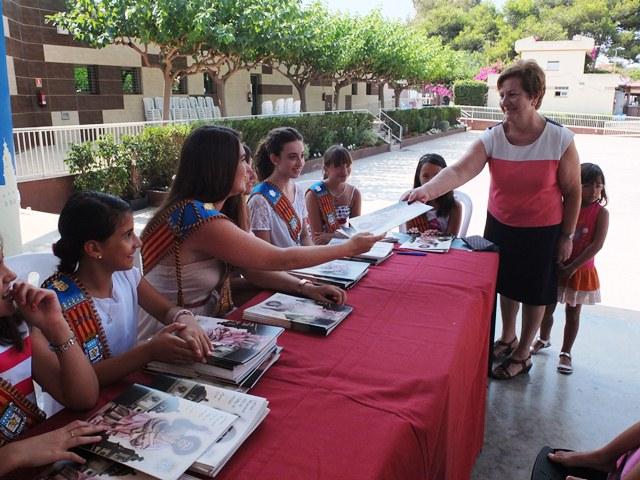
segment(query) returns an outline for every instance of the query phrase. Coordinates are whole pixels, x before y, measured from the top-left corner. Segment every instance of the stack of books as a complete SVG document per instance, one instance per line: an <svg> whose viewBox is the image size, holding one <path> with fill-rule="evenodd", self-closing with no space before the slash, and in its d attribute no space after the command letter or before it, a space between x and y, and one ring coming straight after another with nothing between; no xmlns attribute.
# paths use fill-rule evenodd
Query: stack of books
<svg viewBox="0 0 640 480"><path fill-rule="evenodd" d="M403 249L415 250L424 252L441 253L445 253L449 251L454 238L452 235L434 235L436 236L418 237L414 237L401 244L400 248Z"/></svg>
<svg viewBox="0 0 640 480"><path fill-rule="evenodd" d="M206 363L195 363L188 365L180 365L157 361L151 362L147 365L147 369L153 372L192 378L219 386L227 386L239 391L248 391L279 357L281 349L276 343L279 335L283 332L283 328L244 322L238 322L217 318L198 316L198 322L212 342L213 354L208 358Z"/></svg>
<svg viewBox="0 0 640 480"><path fill-rule="evenodd" d="M374 265L378 265L390 257L393 253L393 244L386 242L376 242L370 250L357 256L347 257L348 259L356 261L363 261ZM348 240L345 239L333 238L329 243L329 245L341 244Z"/></svg>
<svg viewBox="0 0 640 480"><path fill-rule="evenodd" d="M42 480L66 478L127 479L141 479L158 478L170 480L188 480L195 478L183 473L187 470L213 478L269 413L268 401L263 398L160 375L154 381L154 388L134 385L94 414L88 421L103 426L105 430L99 443L80 447L88 463L81 465L65 463L56 465L37 478Z"/></svg>
<svg viewBox="0 0 640 480"><path fill-rule="evenodd" d="M330 262L324 263L313 267L290 270L289 273L300 278L305 278L317 282L338 286L345 289L353 287L368 271L369 264L364 262L345 260L335 260Z"/></svg>
<svg viewBox="0 0 640 480"><path fill-rule="evenodd" d="M252 307L245 309L243 313L243 319L266 324L279 326L290 329L327 335L337 327L353 310L352 306L332 304L322 304L313 300L284 294L276 293L264 301Z"/></svg>

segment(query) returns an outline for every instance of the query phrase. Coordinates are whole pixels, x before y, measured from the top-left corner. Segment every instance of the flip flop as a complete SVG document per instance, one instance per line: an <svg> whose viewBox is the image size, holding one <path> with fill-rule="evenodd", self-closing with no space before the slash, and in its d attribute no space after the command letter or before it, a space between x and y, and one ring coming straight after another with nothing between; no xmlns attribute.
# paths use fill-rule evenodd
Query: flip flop
<svg viewBox="0 0 640 480"><path fill-rule="evenodd" d="M569 375L573 373L573 369L572 365L570 365L558 364L557 369L558 372L562 374ZM567 352L561 352L558 357L564 357L568 359L570 363L572 359L572 358L571 354Z"/></svg>
<svg viewBox="0 0 640 480"><path fill-rule="evenodd" d="M530 352L532 355L536 355L539 351L543 349L551 347L551 343L550 339L546 340L542 339L539 335L530 348Z"/></svg>

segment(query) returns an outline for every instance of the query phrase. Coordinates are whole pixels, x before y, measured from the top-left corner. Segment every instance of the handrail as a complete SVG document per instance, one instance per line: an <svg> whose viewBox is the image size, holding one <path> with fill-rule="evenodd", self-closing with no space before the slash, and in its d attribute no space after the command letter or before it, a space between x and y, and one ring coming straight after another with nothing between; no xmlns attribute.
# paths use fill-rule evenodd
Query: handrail
<svg viewBox="0 0 640 480"><path fill-rule="evenodd" d="M381 109L379 111L379 119L386 125L388 120L394 124L398 127L399 133L397 136L393 134L392 128L387 125L389 129L389 133L397 142L401 143L403 135L403 128L401 124L400 124L387 114ZM384 116L384 121L383 119Z"/></svg>

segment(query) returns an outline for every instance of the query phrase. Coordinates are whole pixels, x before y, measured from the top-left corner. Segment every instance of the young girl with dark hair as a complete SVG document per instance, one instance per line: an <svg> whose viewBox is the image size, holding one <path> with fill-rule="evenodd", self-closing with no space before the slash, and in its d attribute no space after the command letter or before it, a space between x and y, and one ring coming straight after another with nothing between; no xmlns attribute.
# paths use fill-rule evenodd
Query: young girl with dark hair
<svg viewBox="0 0 640 480"><path fill-rule="evenodd" d="M80 192L71 196L61 211L58 227L61 238L54 245L54 254L60 258L59 271L44 282L43 286L54 291L58 297L65 317L94 368L101 385L107 385L141 368L153 359L179 363L189 363L197 360L204 361L210 350L210 343L191 312L172 305L145 281L133 263L140 241L133 231L133 216L128 204L117 197L97 192ZM138 329L138 305L167 326L149 340L136 345Z"/></svg>
<svg viewBox="0 0 640 480"><path fill-rule="evenodd" d="M59 303L53 293L16 280L16 275L5 264L0 237L0 477L17 468L40 466L60 460L70 460L83 463L82 459L68 450L83 444L94 443L101 439L97 434L101 429L84 422L76 422L55 431L23 440L17 440L21 434L44 419L45 415L36 404L34 381L38 383L58 401L73 409L88 409L93 407L98 397L98 384L95 374L78 345L76 338L63 318Z"/></svg>
<svg viewBox="0 0 640 480"><path fill-rule="evenodd" d="M333 236L333 232L346 223L349 218L359 216L361 212L361 194L357 188L347 183L351 170L352 160L349 150L339 145L335 145L327 149L324 155L323 180L315 183L309 187L305 195L305 199L308 212L313 241L317 244L326 244Z"/></svg>
<svg viewBox="0 0 640 480"><path fill-rule="evenodd" d="M446 234L457 235L460 229L462 218L462 207L460 203L455 200L453 191L450 191L426 203L434 208L433 209L405 224L406 231L411 233L430 234ZM414 182L413 187L417 188L429 181L448 165L442 156L432 153L423 155L419 160L414 176Z"/></svg>
<svg viewBox="0 0 640 480"><path fill-rule="evenodd" d="M343 245L280 248L264 241L244 229L239 221L244 204L242 197L247 181L245 154L237 132L229 128L217 126L204 126L193 131L183 145L177 173L166 202L157 212L144 230L142 237L142 250L145 278L169 299L200 314L211 316L222 316L232 308L228 276L233 267L238 267L244 277L255 286L309 297L316 300L343 303L346 296L345 292L335 287L314 284L277 270L287 270L315 265L338 258L364 252L382 237L365 234L357 235ZM159 327L147 316L142 333L151 332Z"/></svg>
<svg viewBox="0 0 640 480"><path fill-rule="evenodd" d="M255 235L278 247L287 247L299 245L309 246L313 244L308 228L307 212L303 190L297 186L294 180L300 176L305 163L303 137L298 131L290 127L280 127L270 131L258 146L256 153L256 166L260 183L254 187L249 202L251 228Z"/></svg>
<svg viewBox="0 0 640 480"><path fill-rule="evenodd" d="M573 374L571 350L577 336L582 305L593 305L600 302L600 284L594 260L596 255L602 248L608 231L609 215L605 207L607 200L604 174L598 165L584 162L581 166L582 202L574 237L571 257L558 268L558 302L565 303L565 322L564 336L557 371L564 374ZM553 314L557 305L555 303L546 307L539 335L531 348L531 353L535 354L551 345L550 336L554 321Z"/></svg>

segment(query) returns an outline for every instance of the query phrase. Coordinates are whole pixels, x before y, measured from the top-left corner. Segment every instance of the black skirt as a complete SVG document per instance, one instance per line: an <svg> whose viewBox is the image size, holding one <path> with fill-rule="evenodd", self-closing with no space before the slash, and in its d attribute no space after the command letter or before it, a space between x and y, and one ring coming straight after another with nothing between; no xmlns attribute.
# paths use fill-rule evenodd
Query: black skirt
<svg viewBox="0 0 640 480"><path fill-rule="evenodd" d="M518 302L530 305L542 305L555 304L557 300L557 266L556 262L557 246L561 228L561 224L544 227L514 227L503 224L487 212L487 218L484 235L489 240L496 244L500 249L500 257L497 287L498 293Z"/></svg>

